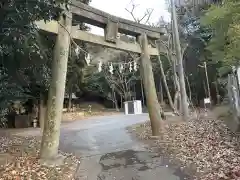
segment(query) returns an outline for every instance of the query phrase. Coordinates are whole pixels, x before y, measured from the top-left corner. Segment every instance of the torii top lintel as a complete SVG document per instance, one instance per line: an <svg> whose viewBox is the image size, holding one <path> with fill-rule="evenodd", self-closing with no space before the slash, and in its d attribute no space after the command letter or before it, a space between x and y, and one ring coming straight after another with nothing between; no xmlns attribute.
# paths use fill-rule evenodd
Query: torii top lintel
<svg viewBox="0 0 240 180"><path fill-rule="evenodd" d="M72 0L70 4L71 7L71 11L73 15L73 19L89 24L103 28L105 28L108 22L108 20L118 23L118 33L122 33L136 37L143 33L146 33L149 38L152 39L159 39L161 35L165 34L165 29L163 28L158 28L152 27L128 20L118 17L114 16L102 11L87 5L83 3L78 0Z"/></svg>

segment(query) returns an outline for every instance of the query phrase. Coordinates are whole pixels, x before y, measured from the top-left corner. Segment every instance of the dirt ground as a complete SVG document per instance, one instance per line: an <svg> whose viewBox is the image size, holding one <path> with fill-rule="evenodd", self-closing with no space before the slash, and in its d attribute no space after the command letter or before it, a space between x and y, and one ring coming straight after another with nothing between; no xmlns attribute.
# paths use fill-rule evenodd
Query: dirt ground
<svg viewBox="0 0 240 180"><path fill-rule="evenodd" d="M51 168L42 166L39 160L40 138L34 137L27 137L9 136L5 133L1 133L0 142L1 142L0 149L0 180L28 180L32 179L37 180L70 180L74 179L74 175L78 164L78 159L70 154L59 152L65 156L64 164L55 168Z"/></svg>
<svg viewBox="0 0 240 180"><path fill-rule="evenodd" d="M213 112L203 113L196 117L184 122L180 120L170 120L165 123L165 131L163 136L159 139L151 139L151 131L150 122L133 126L130 130L132 134L136 136L144 142L149 144L151 152L161 152L167 155L172 163L178 166L186 173L192 177L191 179L202 180L240 180L240 138L238 134L231 132L225 122L219 119ZM218 109L217 112L225 113L224 109Z"/></svg>
<svg viewBox="0 0 240 180"><path fill-rule="evenodd" d="M86 111L82 111L68 112L64 112L62 116L62 122L70 122L78 120L84 120L90 117L97 116L106 116L115 114L119 114L121 112L117 112L114 110L99 109L95 109L90 112Z"/></svg>

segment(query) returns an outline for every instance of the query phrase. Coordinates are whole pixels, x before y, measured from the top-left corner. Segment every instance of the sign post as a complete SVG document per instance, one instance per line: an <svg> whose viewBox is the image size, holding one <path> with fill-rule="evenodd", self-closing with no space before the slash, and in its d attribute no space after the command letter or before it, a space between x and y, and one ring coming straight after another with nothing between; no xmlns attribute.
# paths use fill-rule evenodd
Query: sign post
<svg viewBox="0 0 240 180"><path fill-rule="evenodd" d="M207 107L210 106L211 106L211 100L208 96L208 98L204 98L204 105L205 113L207 112ZM205 115L206 115L207 114L205 114Z"/></svg>

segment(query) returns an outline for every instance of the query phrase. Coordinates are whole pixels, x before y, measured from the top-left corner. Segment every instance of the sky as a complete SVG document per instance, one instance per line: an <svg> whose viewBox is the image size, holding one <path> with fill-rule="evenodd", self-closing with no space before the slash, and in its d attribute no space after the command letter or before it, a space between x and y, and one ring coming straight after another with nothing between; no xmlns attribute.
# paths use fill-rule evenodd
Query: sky
<svg viewBox="0 0 240 180"><path fill-rule="evenodd" d="M170 16L166 9L166 5L165 0L132 0L133 3L138 5L136 8L135 13L135 17L139 18L143 17L144 14L147 8L151 8L154 9L150 20L151 23L155 23L158 22L158 21L161 16L165 19L163 20L169 21L170 17ZM126 19L133 20L133 19L129 12L126 11L126 8L130 10L131 10L131 0L92 0L92 1L89 6L92 6L96 8L106 12L113 15L121 17ZM91 32L94 34L103 35L103 29L94 27L91 27Z"/></svg>

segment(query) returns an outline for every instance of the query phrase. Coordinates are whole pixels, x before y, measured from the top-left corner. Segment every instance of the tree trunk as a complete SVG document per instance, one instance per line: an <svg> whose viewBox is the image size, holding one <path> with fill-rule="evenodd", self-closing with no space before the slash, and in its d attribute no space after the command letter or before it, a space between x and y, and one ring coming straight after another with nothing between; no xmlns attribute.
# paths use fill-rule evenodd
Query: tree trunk
<svg viewBox="0 0 240 180"><path fill-rule="evenodd" d="M136 100L136 84L133 85L133 89L134 95L133 96L133 100Z"/></svg>
<svg viewBox="0 0 240 180"><path fill-rule="evenodd" d="M192 96L191 87L189 81L189 80L186 74L185 75L188 87L189 93L189 98L190 104L192 101Z"/></svg>
<svg viewBox="0 0 240 180"><path fill-rule="evenodd" d="M62 116L63 103L64 99L65 88L67 68L68 59L69 53L70 41L70 37L69 32L71 32L72 22L71 15L68 11L64 11L64 12L60 17L58 28L58 34L55 45L54 50L54 55L52 65L52 76L49 91L47 106L46 116L46 120L44 124L44 128L41 146L40 158L44 160L52 160L56 158L58 154L59 141L60 131L60 127Z"/></svg>
<svg viewBox="0 0 240 180"><path fill-rule="evenodd" d="M174 97L174 105L177 110L178 108L178 99L179 93L180 92L176 91ZM180 110L180 112L181 112L181 111Z"/></svg>
<svg viewBox="0 0 240 180"><path fill-rule="evenodd" d="M178 111L179 112L182 114L182 109L181 100L181 96L180 91L176 91L174 98L174 106Z"/></svg>
<svg viewBox="0 0 240 180"><path fill-rule="evenodd" d="M38 114L39 118L39 122L41 130L43 131L44 129L45 113L46 109L43 95L40 95L39 106L39 112L38 110L39 116Z"/></svg>
<svg viewBox="0 0 240 180"><path fill-rule="evenodd" d="M120 95L121 101L121 110L123 107L123 99L122 95Z"/></svg>
<svg viewBox="0 0 240 180"><path fill-rule="evenodd" d="M38 105L37 101L34 101L32 110L31 121L33 123L33 127L36 128L37 126L37 120L39 112ZM20 108L20 112L21 114L21 110Z"/></svg>
<svg viewBox="0 0 240 180"><path fill-rule="evenodd" d="M113 97L116 111L119 111L118 102L117 101L116 94L113 88Z"/></svg>
<svg viewBox="0 0 240 180"><path fill-rule="evenodd" d="M141 89L142 99L142 105L144 108L145 104L145 99L143 86L143 82L142 77L140 81L141 85Z"/></svg>
<svg viewBox="0 0 240 180"><path fill-rule="evenodd" d="M221 97L220 96L218 86L218 80L216 80L215 83L216 92L217 104L220 104Z"/></svg>
<svg viewBox="0 0 240 180"><path fill-rule="evenodd" d="M148 50L148 42L146 34L142 34L138 39L140 45L142 49L142 51L140 63L140 70L143 81L145 96L146 94L146 101L151 123L152 133L153 136L158 136L163 129L159 128L163 128L162 123L161 112L161 108L158 102L154 80L152 69L152 66Z"/></svg>
<svg viewBox="0 0 240 180"><path fill-rule="evenodd" d="M187 98L185 80L184 75L184 71L183 67L182 58L183 57L182 54L181 50L179 34L178 29L176 13L176 8L174 2L174 0L171 0L172 12L173 31L174 43L176 51L176 53L178 61L178 71L179 75L181 99L182 109L183 119L186 120L188 119L189 113Z"/></svg>
<svg viewBox="0 0 240 180"><path fill-rule="evenodd" d="M205 94L205 97L209 96L208 95L207 89L206 88L206 84L204 80L203 82L203 86Z"/></svg>
<svg viewBox="0 0 240 180"><path fill-rule="evenodd" d="M124 101L128 101L128 96L127 92L124 92Z"/></svg>
<svg viewBox="0 0 240 180"><path fill-rule="evenodd" d="M163 92L162 83L161 79L159 79L159 86L160 100L160 104L164 104Z"/></svg>
<svg viewBox="0 0 240 180"><path fill-rule="evenodd" d="M208 75L206 62L204 62L205 73L207 86L208 93L208 97L210 100L211 101L212 101L211 96L210 87Z"/></svg>
<svg viewBox="0 0 240 180"><path fill-rule="evenodd" d="M173 59L173 78L175 89L174 104L175 109L179 111L181 114L182 112L181 99L180 88L179 79L177 74L176 65L176 58L173 56L170 57Z"/></svg>
<svg viewBox="0 0 240 180"><path fill-rule="evenodd" d="M176 58L172 55L170 56L173 61L173 78L175 89L174 104L175 109L182 113L181 102L180 88L179 79L177 74L176 65Z"/></svg>
<svg viewBox="0 0 240 180"><path fill-rule="evenodd" d="M115 109L118 113L119 111L118 102L116 101L114 101L115 105Z"/></svg>
<svg viewBox="0 0 240 180"><path fill-rule="evenodd" d="M71 87L69 92L68 103L68 112L70 112L72 108L72 87Z"/></svg>
<svg viewBox="0 0 240 180"><path fill-rule="evenodd" d="M160 58L160 54L158 57L158 59L160 66L160 71L162 76L165 89L168 97L169 103L170 106L174 113L175 111L176 113L176 109L175 109L173 101L169 90L166 78L163 67L162 62Z"/></svg>

